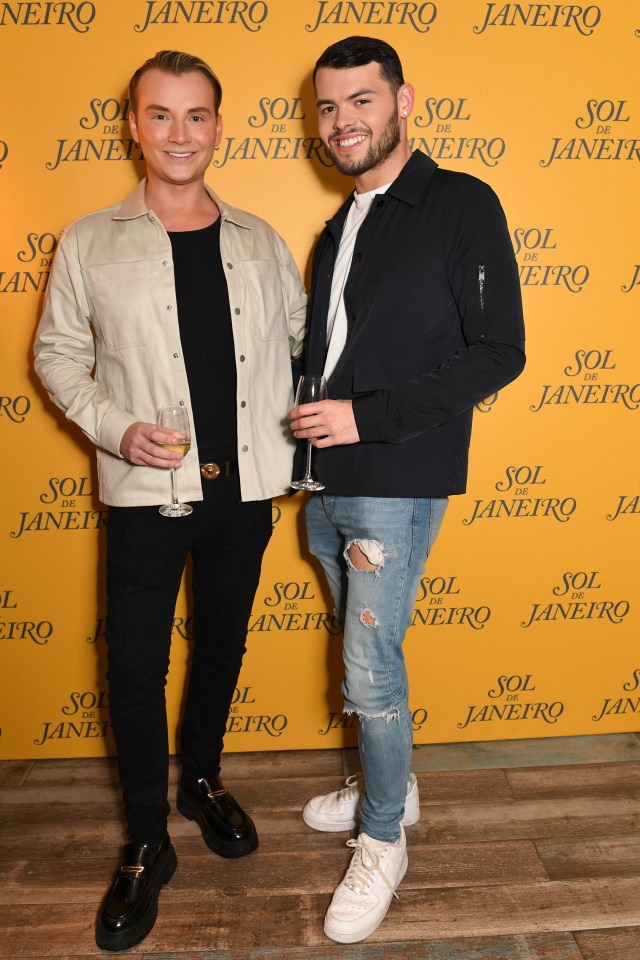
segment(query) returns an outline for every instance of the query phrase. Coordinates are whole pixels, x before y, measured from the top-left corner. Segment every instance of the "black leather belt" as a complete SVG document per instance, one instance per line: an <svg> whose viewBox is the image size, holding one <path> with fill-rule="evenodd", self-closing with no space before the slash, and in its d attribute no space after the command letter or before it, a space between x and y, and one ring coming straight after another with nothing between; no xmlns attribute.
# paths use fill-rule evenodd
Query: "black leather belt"
<svg viewBox="0 0 640 960"><path fill-rule="evenodd" d="M238 466L237 461L228 460L214 462L214 461L205 462L200 464L200 472L202 477L207 480L213 480L219 477L227 478L238 474Z"/></svg>

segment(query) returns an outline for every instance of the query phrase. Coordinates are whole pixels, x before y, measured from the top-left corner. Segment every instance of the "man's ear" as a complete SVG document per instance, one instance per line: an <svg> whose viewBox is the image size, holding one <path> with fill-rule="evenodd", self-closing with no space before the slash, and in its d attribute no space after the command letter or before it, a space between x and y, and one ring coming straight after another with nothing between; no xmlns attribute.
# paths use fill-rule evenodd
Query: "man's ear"
<svg viewBox="0 0 640 960"><path fill-rule="evenodd" d="M401 117L405 118L413 111L415 92L412 84L406 83L401 86L398 91L398 107Z"/></svg>
<svg viewBox="0 0 640 960"><path fill-rule="evenodd" d="M138 136L137 122L134 114L130 111L128 116L128 120L132 136L135 142L137 143L139 139Z"/></svg>

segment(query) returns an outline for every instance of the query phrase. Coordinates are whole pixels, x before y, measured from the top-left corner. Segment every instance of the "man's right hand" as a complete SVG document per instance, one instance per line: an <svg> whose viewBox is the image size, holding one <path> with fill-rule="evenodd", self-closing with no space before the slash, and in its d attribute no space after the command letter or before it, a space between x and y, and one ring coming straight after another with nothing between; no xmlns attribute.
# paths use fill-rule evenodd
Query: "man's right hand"
<svg viewBox="0 0 640 960"><path fill-rule="evenodd" d="M120 451L124 458L135 465L148 465L160 468L169 469L181 466L183 454L158 446L159 443L181 443L185 438L182 434L170 431L155 424L140 422L135 422L129 426L123 435L120 446Z"/></svg>

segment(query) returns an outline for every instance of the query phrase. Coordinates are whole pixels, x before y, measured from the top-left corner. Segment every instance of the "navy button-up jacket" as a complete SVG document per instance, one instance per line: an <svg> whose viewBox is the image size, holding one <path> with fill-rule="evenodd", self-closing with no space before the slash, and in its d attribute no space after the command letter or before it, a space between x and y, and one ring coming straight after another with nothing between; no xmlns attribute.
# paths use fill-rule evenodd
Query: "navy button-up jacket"
<svg viewBox="0 0 640 960"><path fill-rule="evenodd" d="M352 399L360 443L315 451L315 466L328 494L381 497L441 497L465 492L473 406L516 378L524 367L524 328L518 271L505 217L496 195L486 183L465 174L439 169L436 163L417 150L387 192L376 199L359 232L344 295L348 324L347 343L327 386L330 399ZM333 268L346 215L353 200L351 195L322 233L314 253L306 368L308 373L322 372L326 352L326 326Z"/></svg>

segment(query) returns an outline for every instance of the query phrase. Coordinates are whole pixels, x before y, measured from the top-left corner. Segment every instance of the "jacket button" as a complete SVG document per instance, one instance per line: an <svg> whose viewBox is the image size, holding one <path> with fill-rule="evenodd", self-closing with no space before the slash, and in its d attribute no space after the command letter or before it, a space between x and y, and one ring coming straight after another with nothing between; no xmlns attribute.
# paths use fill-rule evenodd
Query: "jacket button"
<svg viewBox="0 0 640 960"><path fill-rule="evenodd" d="M231 263L227 263L227 268L231 270L232 268L233 270L233 264Z"/></svg>
<svg viewBox="0 0 640 960"><path fill-rule="evenodd" d="M245 362L245 355L240 355L239 358L240 362Z"/></svg>
<svg viewBox="0 0 640 960"><path fill-rule="evenodd" d="M234 312L237 315L239 315L241 312L240 308L235 307Z"/></svg>
<svg viewBox="0 0 640 960"><path fill-rule="evenodd" d="M242 448L242 452L247 452L248 450L249 449L247 445L243 445Z"/></svg>
<svg viewBox="0 0 640 960"><path fill-rule="evenodd" d="M241 408L245 408L246 406L246 401L242 400L240 404Z"/></svg>

